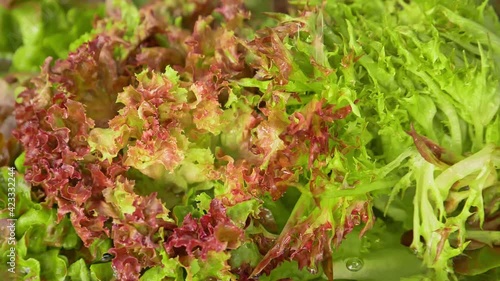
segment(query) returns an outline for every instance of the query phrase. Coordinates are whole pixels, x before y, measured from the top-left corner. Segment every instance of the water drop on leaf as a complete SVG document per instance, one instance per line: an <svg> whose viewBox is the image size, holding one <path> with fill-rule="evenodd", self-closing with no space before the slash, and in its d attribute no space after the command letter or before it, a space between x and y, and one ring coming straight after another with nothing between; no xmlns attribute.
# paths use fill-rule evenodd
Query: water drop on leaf
<svg viewBox="0 0 500 281"><path fill-rule="evenodd" d="M318 273L316 272L318 272L316 268L312 267L311 267L307 268L307 269L309 273L314 275Z"/></svg>
<svg viewBox="0 0 500 281"><path fill-rule="evenodd" d="M345 263L346 263L346 268L350 271L356 272L362 269L364 264L363 260L357 257L353 257L348 259L347 259Z"/></svg>
<svg viewBox="0 0 500 281"><path fill-rule="evenodd" d="M114 257L114 255L108 253L104 253L101 259L102 262L107 262L111 261Z"/></svg>
<svg viewBox="0 0 500 281"><path fill-rule="evenodd" d="M30 271L31 271L29 267L23 267L22 269L21 267L21 272L22 274L26 274L26 275L30 273Z"/></svg>

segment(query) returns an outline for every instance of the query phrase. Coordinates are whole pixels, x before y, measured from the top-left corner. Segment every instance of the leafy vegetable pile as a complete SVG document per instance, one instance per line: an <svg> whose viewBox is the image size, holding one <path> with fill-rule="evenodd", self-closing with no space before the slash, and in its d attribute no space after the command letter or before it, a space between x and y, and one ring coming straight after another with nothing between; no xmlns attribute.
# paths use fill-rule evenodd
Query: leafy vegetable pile
<svg viewBox="0 0 500 281"><path fill-rule="evenodd" d="M18 170L16 196L16 278L23 280L449 280L498 280L500 276L500 178L500 20L486 1L418 0L295 1L290 14L255 15L268 1L150 1L139 6L119 0L96 6L101 16L89 30L90 16L78 18L78 9L89 9L63 7L55 1L43 0L41 6L40 36L30 39L19 8L1 10L3 29L18 30L22 41L0 41L4 57L12 60L11 72L1 85L0 120L4 120L0 137L4 183L9 179L8 165L14 163ZM1 192L2 218L9 218L6 186ZM47 57L39 74L26 74L40 63L38 56ZM42 12L58 6L56 21ZM6 220L2 220L2 237L8 237ZM2 239L2 253L12 247ZM15 138L24 151L19 158ZM17 125L12 134L14 113ZM9 257L2 256L2 268Z"/></svg>

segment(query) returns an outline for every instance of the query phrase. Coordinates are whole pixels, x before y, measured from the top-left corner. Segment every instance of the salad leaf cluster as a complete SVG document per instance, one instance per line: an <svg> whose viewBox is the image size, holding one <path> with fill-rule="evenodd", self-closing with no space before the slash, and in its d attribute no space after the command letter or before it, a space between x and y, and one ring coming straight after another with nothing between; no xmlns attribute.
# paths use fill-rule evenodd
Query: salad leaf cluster
<svg viewBox="0 0 500 281"><path fill-rule="evenodd" d="M2 33L0 40L0 73L11 72L38 72L40 66L46 57L65 58L70 50L70 44L76 45L81 43L80 37L91 30L94 18L104 16L104 7L90 1L64 1L50 0L30 1L2 1L6 3L0 6L0 26Z"/></svg>
<svg viewBox="0 0 500 281"><path fill-rule="evenodd" d="M78 26L61 24L77 11L54 1L42 1L41 7L59 7L58 20L42 17L43 39L28 39L13 19L27 15L21 11L3 9L1 16L24 39L14 45L0 44L1 51L12 55L13 71L34 71L44 58L40 72L24 83L7 79L1 84L11 101L0 105L0 117L17 123L4 122L0 143L6 166L16 155L14 136L25 151L16 160L19 172L16 204L18 276L21 280L229 280L497 280L499 276L500 136L500 21L488 2L419 0L294 1L289 14L273 13L254 18L259 1L147 1L139 5L123 0L113 0L98 8L103 18L94 21L92 30L83 34L91 19L84 17ZM35 60L20 60L24 52L38 56ZM2 167L3 182L7 182L7 169ZM4 188L1 203L8 202ZM73 35L56 39L69 32Z"/></svg>

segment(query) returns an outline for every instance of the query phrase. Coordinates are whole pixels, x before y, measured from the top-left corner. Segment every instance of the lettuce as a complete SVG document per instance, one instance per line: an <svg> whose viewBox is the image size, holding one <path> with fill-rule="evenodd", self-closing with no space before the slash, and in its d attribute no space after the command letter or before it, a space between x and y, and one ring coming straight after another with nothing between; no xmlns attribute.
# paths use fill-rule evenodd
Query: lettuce
<svg viewBox="0 0 500 281"><path fill-rule="evenodd" d="M0 40L0 59L7 61L10 67L0 69L0 74L7 71L24 72L37 72L46 57L51 56L64 59L68 54L69 45L74 41L92 29L92 19L104 15L103 5L88 3L78 5L52 0L44 0L42 1L7 1L5 5L0 7L0 20L3 34Z"/></svg>
<svg viewBox="0 0 500 281"><path fill-rule="evenodd" d="M141 1L140 9L129 1L115 0L106 4L106 14L88 34L50 48L54 53L33 52L45 59L40 72L20 91L13 114L12 102L0 104L8 116L14 115L18 126L6 126L6 137L14 136L25 151L16 162L21 168L25 191L18 195L18 261L27 269L23 278L91 280L422 280L494 280L498 274L498 229L500 146L500 21L487 2L418 0L295 1L288 14L271 13L254 19L247 7L261 8L256 1ZM69 21L71 13L55 2L43 1L42 8L52 7L55 14L42 22L42 31L55 35L67 29L48 23ZM39 46L36 39L23 37L23 45L1 46L17 53ZM2 149L9 159L17 153ZM41 195L32 201L30 191ZM13 21L5 15L6 27ZM18 28L25 35L26 25Z"/></svg>

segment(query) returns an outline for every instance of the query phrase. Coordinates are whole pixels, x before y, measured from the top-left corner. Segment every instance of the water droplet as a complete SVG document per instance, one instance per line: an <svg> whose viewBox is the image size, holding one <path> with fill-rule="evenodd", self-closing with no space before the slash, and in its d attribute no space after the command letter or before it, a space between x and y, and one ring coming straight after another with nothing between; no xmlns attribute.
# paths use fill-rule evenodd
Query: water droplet
<svg viewBox="0 0 500 281"><path fill-rule="evenodd" d="M114 257L114 255L108 253L104 253L101 259L102 262L107 262L111 261Z"/></svg>
<svg viewBox="0 0 500 281"><path fill-rule="evenodd" d="M348 259L347 259L345 263L346 263L346 268L350 271L356 272L362 269L364 264L363 260L357 257L353 257Z"/></svg>
<svg viewBox="0 0 500 281"><path fill-rule="evenodd" d="M309 273L315 275L313 274L317 274L318 270L317 269L313 267L311 267L307 268L307 269Z"/></svg>

